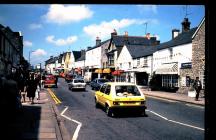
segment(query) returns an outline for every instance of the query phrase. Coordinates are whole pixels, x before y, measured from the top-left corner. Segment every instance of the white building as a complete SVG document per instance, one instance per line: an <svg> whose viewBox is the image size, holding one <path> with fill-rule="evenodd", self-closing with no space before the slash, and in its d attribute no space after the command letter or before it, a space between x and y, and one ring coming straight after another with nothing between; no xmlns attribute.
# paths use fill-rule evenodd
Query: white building
<svg viewBox="0 0 216 140"><path fill-rule="evenodd" d="M131 82L136 84L139 85L147 85L149 81L152 74L153 54L153 53L156 49L156 47L154 46L133 45L124 45L124 46L117 60L117 67L125 72L121 75L120 80L123 80L127 82Z"/></svg>
<svg viewBox="0 0 216 140"><path fill-rule="evenodd" d="M90 76L91 78L91 80L95 78L100 78L103 72L104 65L103 62L104 57L102 56L105 56L105 51L108 47L110 40L110 39L103 42L101 42L101 40L97 37L96 41L96 45L93 47L88 47L88 48L85 55L86 59L85 60L85 66L87 69L86 74L85 76L89 78Z"/></svg>
<svg viewBox="0 0 216 140"><path fill-rule="evenodd" d="M172 31L172 40L169 41L161 44L157 46L157 51L153 53L153 70L157 75L161 77L161 86L166 89L171 89L176 90L178 89L180 80L179 79L181 65L184 63L191 63L192 59L192 36L196 30L196 28L190 29L190 23L186 18L182 23L182 31L180 34L178 29L177 31L176 29Z"/></svg>

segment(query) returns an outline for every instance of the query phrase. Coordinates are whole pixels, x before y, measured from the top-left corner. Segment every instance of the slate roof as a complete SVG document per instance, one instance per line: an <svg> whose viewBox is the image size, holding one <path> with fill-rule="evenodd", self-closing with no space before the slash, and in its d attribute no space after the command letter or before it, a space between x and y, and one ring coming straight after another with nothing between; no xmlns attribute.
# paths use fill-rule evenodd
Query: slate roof
<svg viewBox="0 0 216 140"><path fill-rule="evenodd" d="M127 36L127 37L123 35L115 35L117 36L113 36L112 39L112 43L114 43L116 47L127 45L143 45L148 46L153 45L156 41L156 37L151 37L151 39L147 39L146 37L136 36Z"/></svg>
<svg viewBox="0 0 216 140"><path fill-rule="evenodd" d="M136 45L128 45L126 46L133 59L142 57L151 55L157 50L156 46L150 46Z"/></svg>
<svg viewBox="0 0 216 140"><path fill-rule="evenodd" d="M54 57L50 58L47 60L45 62L46 66L48 64L56 63L54 62L60 58L58 57Z"/></svg>
<svg viewBox="0 0 216 140"><path fill-rule="evenodd" d="M94 49L101 46L102 45L106 43L112 39L108 39L108 40L101 42L100 44L90 48L91 49L87 49L87 51Z"/></svg>
<svg viewBox="0 0 216 140"><path fill-rule="evenodd" d="M162 43L161 44L157 46L157 50L159 50L172 47L185 44L193 42L192 41L192 37L195 32L197 29L197 27L190 29L189 31L180 33L177 37L169 41Z"/></svg>
<svg viewBox="0 0 216 140"><path fill-rule="evenodd" d="M82 56L75 61L81 61L85 60L85 54L82 54L84 55L80 55Z"/></svg>
<svg viewBox="0 0 216 140"><path fill-rule="evenodd" d="M72 52L74 56L75 61L79 58L81 57L81 51L72 51Z"/></svg>

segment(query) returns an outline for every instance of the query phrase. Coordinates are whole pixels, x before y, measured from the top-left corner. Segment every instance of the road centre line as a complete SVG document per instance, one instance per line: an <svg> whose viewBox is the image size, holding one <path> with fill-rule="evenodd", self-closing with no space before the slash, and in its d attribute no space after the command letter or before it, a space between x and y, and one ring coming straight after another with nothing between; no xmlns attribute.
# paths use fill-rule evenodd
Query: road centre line
<svg viewBox="0 0 216 140"><path fill-rule="evenodd" d="M176 123L181 125L186 126L200 130L204 131L204 129L202 128L191 125L183 123L177 121L171 120L155 112L150 110L145 110L152 113L164 119L165 120L170 121L168 122Z"/></svg>
<svg viewBox="0 0 216 140"><path fill-rule="evenodd" d="M62 111L61 116L65 117L65 118L78 124L78 125L73 135L72 140L77 140L78 136L78 134L82 125L82 123L76 120L72 119L65 115L64 114L68 108L66 105L66 108Z"/></svg>

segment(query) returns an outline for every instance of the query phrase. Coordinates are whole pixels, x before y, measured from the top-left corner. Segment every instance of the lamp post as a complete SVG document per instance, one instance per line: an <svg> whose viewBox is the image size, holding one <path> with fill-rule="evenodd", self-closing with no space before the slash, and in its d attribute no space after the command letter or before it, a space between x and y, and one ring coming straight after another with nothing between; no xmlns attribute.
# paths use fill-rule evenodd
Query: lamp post
<svg viewBox="0 0 216 140"><path fill-rule="evenodd" d="M31 67L30 59L30 56L32 52L35 52L31 50L30 52L29 50L29 63Z"/></svg>

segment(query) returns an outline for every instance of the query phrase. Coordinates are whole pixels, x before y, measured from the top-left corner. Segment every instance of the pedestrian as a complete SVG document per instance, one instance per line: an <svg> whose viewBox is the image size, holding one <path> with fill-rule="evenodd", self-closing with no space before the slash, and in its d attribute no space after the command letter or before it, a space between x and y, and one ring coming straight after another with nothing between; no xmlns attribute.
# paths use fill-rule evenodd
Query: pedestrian
<svg viewBox="0 0 216 140"><path fill-rule="evenodd" d="M26 94L26 88L27 86L26 79L22 73L21 72L18 84L19 90L19 92L21 96L21 101L23 102L27 101L25 100Z"/></svg>
<svg viewBox="0 0 216 140"><path fill-rule="evenodd" d="M35 79L34 78L34 74L33 72L30 76L29 80L27 82L27 97L29 97L29 102L30 100L31 104L34 104L35 93L37 88L37 83Z"/></svg>
<svg viewBox="0 0 216 140"><path fill-rule="evenodd" d="M6 100L8 100L9 104L7 108L10 110L14 110L12 112L14 111L17 112L18 110L18 112L22 110L22 106L20 96L17 82L13 79L15 79L14 75L10 74L9 73L6 77L6 82L5 80L4 86L5 90L4 91L6 95L7 95Z"/></svg>
<svg viewBox="0 0 216 140"><path fill-rule="evenodd" d="M195 100L198 101L200 90L202 89L202 85L200 79L199 81L199 77L196 77L196 81L195 79L193 86L196 92Z"/></svg>

